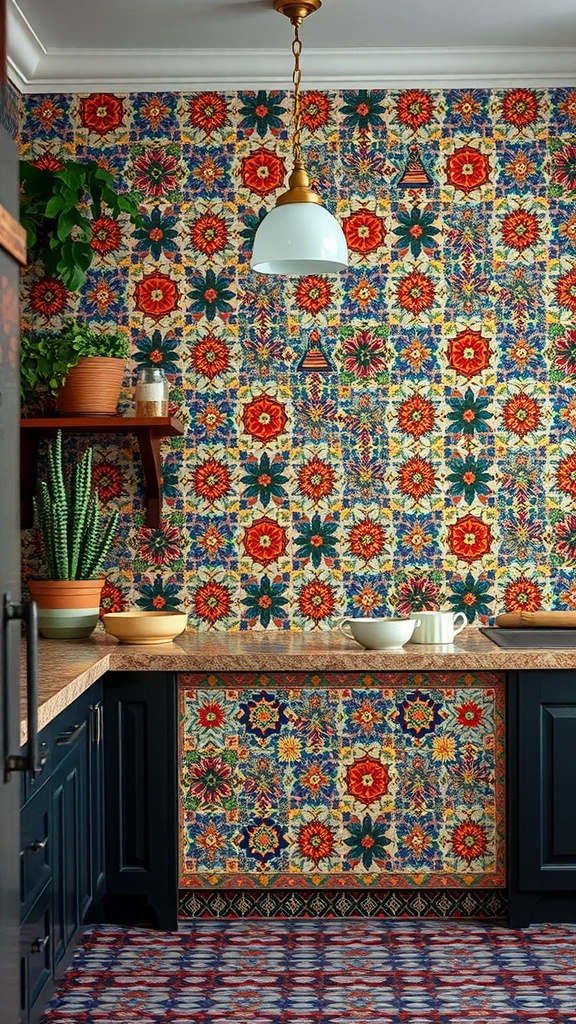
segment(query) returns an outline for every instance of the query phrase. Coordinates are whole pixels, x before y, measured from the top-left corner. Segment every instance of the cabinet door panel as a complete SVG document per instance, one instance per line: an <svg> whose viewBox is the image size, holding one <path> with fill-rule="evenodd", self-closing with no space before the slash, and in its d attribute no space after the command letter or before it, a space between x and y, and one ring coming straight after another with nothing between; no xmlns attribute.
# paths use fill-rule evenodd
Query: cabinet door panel
<svg viewBox="0 0 576 1024"><path fill-rule="evenodd" d="M80 785L78 764L74 762L69 765L63 765L54 781L52 797L52 829L54 841L54 967L62 960L80 922L80 877L79 866L78 831L80 816Z"/></svg>
<svg viewBox="0 0 576 1024"><path fill-rule="evenodd" d="M104 689L105 783L106 908L110 920L133 920L134 913L153 914L146 920L163 928L174 929L177 925L177 809L175 676L167 673L141 673L109 673Z"/></svg>
<svg viewBox="0 0 576 1024"><path fill-rule="evenodd" d="M544 850L544 858L546 863L560 862L566 858L576 868L576 815L575 811L576 793L576 704L572 706L542 706L543 733L546 738L543 751L544 791L552 792L551 812L548 824L548 848Z"/></svg>
<svg viewBox="0 0 576 1024"><path fill-rule="evenodd" d="M29 1015L31 1020L38 1020L45 1000L50 994L49 988L52 977L51 918L52 893L51 887L48 885L22 924L20 936L22 1009L25 1015L24 1020ZM0 1019L5 1020L0 1013Z"/></svg>
<svg viewBox="0 0 576 1024"><path fill-rule="evenodd" d="M519 785L518 868L519 891L559 892L576 889L576 678L572 672L545 673L521 673L518 694L518 773Z"/></svg>
<svg viewBox="0 0 576 1024"><path fill-rule="evenodd" d="M48 756L42 775L22 789L21 899L22 937L22 1021L36 1024L55 978L60 976L70 961L82 924L95 919L105 883L104 834L102 683L97 682L50 723L41 733L42 745ZM41 917L49 912L44 935L51 935L48 944L41 937ZM36 1002L35 1012L29 1013L27 1007Z"/></svg>
<svg viewBox="0 0 576 1024"><path fill-rule="evenodd" d="M38 794L24 809L21 816L21 916L25 917L35 900L52 876L52 849L49 818L50 804L50 796L48 787L44 787Z"/></svg>
<svg viewBox="0 0 576 1024"><path fill-rule="evenodd" d="M122 872L147 872L150 868L149 845L149 801L137 799L138 794L148 794L150 785L149 774L150 765L147 757L149 722L149 710L147 702L142 699L127 699L119 701L117 706L118 746L120 769L119 781L121 788L120 799L118 803L117 834L118 840L118 869Z"/></svg>

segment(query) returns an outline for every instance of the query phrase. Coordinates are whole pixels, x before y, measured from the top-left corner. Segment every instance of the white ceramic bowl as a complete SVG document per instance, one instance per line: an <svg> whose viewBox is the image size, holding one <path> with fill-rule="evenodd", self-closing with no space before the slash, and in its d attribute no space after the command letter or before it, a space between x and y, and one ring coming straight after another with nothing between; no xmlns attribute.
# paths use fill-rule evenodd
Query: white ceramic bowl
<svg viewBox="0 0 576 1024"><path fill-rule="evenodd" d="M414 630L419 623L417 619L393 618L348 618L339 623L338 629L348 638L356 641L366 648L376 650L399 649L411 639Z"/></svg>
<svg viewBox="0 0 576 1024"><path fill-rule="evenodd" d="M103 620L105 631L123 643L134 644L149 644L168 643L185 630L188 617L186 612L170 611L128 611L104 613Z"/></svg>

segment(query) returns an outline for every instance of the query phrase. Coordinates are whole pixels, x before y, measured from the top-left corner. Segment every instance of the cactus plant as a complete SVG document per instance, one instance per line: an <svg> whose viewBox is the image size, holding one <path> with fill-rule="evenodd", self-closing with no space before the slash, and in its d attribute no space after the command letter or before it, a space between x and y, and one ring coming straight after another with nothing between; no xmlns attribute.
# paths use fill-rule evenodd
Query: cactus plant
<svg viewBox="0 0 576 1024"><path fill-rule="evenodd" d="M37 496L34 500L35 517L42 540L49 577L55 580L94 580L100 574L119 520L118 512L113 511L107 523L103 522L97 491L92 487L92 448L87 448L72 468L67 480L64 465L62 443L62 432L58 430L55 439L48 444L47 461L47 478L40 482Z"/></svg>

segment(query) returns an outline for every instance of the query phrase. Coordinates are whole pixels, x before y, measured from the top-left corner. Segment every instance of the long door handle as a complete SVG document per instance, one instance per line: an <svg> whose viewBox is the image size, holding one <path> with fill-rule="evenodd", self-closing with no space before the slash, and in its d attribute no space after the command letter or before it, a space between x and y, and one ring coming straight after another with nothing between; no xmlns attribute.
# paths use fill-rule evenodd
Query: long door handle
<svg viewBox="0 0 576 1024"><path fill-rule="evenodd" d="M99 745L102 741L103 734L102 725L102 715L103 707L102 702L99 702L90 706L92 730L91 735L91 742L96 745Z"/></svg>
<svg viewBox="0 0 576 1024"><path fill-rule="evenodd" d="M37 607L33 600L18 603L12 603L10 594L5 594L5 620L20 620L26 624L26 682L27 728L28 735L25 755L10 755L7 759L5 770L7 775L12 771L28 771L33 777L41 771L46 759L40 756L38 734L38 640Z"/></svg>

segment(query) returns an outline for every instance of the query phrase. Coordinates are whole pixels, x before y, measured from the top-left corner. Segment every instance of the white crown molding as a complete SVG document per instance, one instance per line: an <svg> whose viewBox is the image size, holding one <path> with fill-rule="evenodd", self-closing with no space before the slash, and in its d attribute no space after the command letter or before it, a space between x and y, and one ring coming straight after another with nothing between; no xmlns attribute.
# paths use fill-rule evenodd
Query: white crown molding
<svg viewBox="0 0 576 1024"><path fill-rule="evenodd" d="M45 49L14 0L8 0L8 74L13 83L21 93L80 93L97 91L132 92L226 90L291 87L292 57L289 50L146 50ZM469 47L465 48L409 48L307 49L303 81L304 88L332 89L353 88L450 88L534 86L576 86L576 47Z"/></svg>
<svg viewBox="0 0 576 1024"><path fill-rule="evenodd" d="M42 58L47 54L45 49L24 15L14 0L9 0L7 7L8 61L8 77L20 92L26 92L29 85L32 81Z"/></svg>

